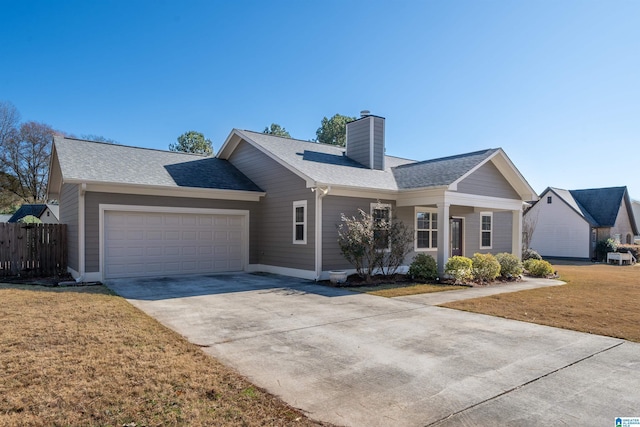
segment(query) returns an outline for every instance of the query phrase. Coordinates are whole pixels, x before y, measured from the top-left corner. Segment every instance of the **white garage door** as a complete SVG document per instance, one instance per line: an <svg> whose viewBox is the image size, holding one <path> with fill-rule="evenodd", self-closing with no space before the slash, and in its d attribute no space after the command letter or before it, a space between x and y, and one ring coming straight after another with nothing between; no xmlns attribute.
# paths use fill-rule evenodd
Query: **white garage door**
<svg viewBox="0 0 640 427"><path fill-rule="evenodd" d="M104 278L212 273L217 272L239 271L243 269L243 234L245 217L241 215L219 215L149 212L128 212L106 211L104 217Z"/></svg>

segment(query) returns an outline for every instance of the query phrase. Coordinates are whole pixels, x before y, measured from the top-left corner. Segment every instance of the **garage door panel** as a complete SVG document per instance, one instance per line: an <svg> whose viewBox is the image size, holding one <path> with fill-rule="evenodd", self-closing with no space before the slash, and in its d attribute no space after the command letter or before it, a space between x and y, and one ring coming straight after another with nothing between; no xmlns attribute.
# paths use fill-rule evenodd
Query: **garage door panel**
<svg viewBox="0 0 640 427"><path fill-rule="evenodd" d="M109 278L151 275L171 275L233 271L238 271L244 269L243 246L244 215L215 215L133 212L114 212L110 211L105 213L104 250L104 261L105 277Z"/></svg>

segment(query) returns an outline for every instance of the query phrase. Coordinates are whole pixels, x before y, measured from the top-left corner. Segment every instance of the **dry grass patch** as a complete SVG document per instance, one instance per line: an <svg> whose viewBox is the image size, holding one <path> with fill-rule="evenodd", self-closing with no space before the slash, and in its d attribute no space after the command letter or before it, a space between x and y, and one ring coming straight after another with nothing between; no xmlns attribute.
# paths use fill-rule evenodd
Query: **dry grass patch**
<svg viewBox="0 0 640 427"><path fill-rule="evenodd" d="M344 289L358 292L367 293L373 295L392 298L391 297L407 296L411 295L446 291L462 289L467 289L467 286L442 285L438 284L412 284L400 283L398 284L364 285L360 286L346 287Z"/></svg>
<svg viewBox="0 0 640 427"><path fill-rule="evenodd" d="M443 304L446 307L475 312L524 321L640 342L640 287L640 266L615 266L603 264L587 264L583 265L557 265L561 280L566 281L567 285L543 288Z"/></svg>
<svg viewBox="0 0 640 427"><path fill-rule="evenodd" d="M256 387L238 374L207 356L199 349L101 286L85 288L47 288L0 284L0 425L59 426L120 426L134 422L136 426L188 425L193 426L248 426L319 425L275 397Z"/></svg>

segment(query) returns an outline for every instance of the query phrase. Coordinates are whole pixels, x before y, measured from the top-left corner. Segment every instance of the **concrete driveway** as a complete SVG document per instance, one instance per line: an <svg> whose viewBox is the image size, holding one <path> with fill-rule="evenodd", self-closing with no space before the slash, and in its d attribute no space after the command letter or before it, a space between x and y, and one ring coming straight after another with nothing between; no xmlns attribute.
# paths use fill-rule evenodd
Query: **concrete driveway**
<svg viewBox="0 0 640 427"><path fill-rule="evenodd" d="M616 417L640 416L640 345L631 342L437 307L422 298L389 299L324 287L311 282L271 275L231 274L164 279L123 279L109 282L108 286L136 306L200 346L208 353L290 404L307 412L312 418L340 425L359 426L476 426L613 425Z"/></svg>

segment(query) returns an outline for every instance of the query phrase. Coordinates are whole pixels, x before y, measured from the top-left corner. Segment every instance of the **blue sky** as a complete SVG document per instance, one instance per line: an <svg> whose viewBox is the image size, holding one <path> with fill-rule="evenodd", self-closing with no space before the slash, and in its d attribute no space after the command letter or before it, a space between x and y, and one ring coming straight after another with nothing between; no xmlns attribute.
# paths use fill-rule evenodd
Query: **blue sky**
<svg viewBox="0 0 640 427"><path fill-rule="evenodd" d="M338 114L357 116L363 108L386 118L386 154L422 160L501 146L538 193L548 186L572 189L627 185L633 198L640 198L640 1L307 1L301 0L279 1L18 1L0 0L0 100L13 102L25 120L41 121L67 133L100 135L128 145L165 149L187 130L201 131L219 148L233 127L259 131L276 121L298 139L313 139L323 117Z"/></svg>

